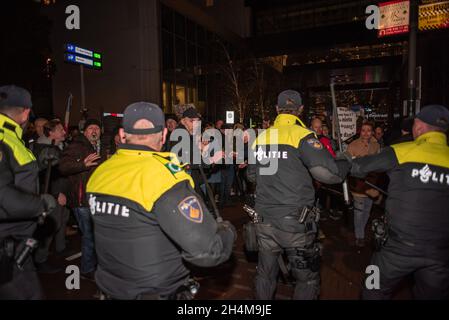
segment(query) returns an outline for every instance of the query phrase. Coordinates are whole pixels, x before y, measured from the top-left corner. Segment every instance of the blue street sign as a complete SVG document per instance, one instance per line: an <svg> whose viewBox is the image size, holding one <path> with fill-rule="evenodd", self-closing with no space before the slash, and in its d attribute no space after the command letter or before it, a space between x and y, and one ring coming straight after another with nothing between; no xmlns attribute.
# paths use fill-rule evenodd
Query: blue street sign
<svg viewBox="0 0 449 320"><path fill-rule="evenodd" d="M102 54L91 50L79 47L73 44L65 44L65 56L64 54L65 61L76 64L81 64L98 70L102 69Z"/></svg>
<svg viewBox="0 0 449 320"><path fill-rule="evenodd" d="M74 54L67 53L69 54L65 54L65 61L76 64L80 64L96 69L102 69L102 62L98 61Z"/></svg>

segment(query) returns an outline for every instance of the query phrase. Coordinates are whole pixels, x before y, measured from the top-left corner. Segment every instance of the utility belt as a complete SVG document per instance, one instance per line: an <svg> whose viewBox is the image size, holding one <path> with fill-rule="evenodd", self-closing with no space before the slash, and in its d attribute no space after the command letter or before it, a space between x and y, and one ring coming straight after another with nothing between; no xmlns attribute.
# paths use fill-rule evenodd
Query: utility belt
<svg viewBox="0 0 449 320"><path fill-rule="evenodd" d="M258 250L257 234L255 225L264 222L263 217L256 212L253 208L248 205L244 205L243 208L248 215L250 217L251 221L243 225L244 244L246 251L257 252ZM297 220L300 224L304 225L304 233L317 233L317 224L320 218L320 212L317 207L309 206L304 206L298 210L297 214L285 216L284 219L293 219Z"/></svg>
<svg viewBox="0 0 449 320"><path fill-rule="evenodd" d="M300 224L303 224L309 222L313 222L317 223L320 219L320 211L318 207L312 206L305 206L299 209L298 208L298 213L293 215L289 215L283 218L292 218L297 219ZM252 223L263 223L264 220L262 216L255 211L255 209L245 204L242 209L247 213L250 218Z"/></svg>
<svg viewBox="0 0 449 320"><path fill-rule="evenodd" d="M15 266L22 271L31 254L37 246L38 242L34 239L30 238L23 240L17 240L9 237L0 241L0 285L5 284L9 282L13 279L13 275Z"/></svg>
<svg viewBox="0 0 449 320"><path fill-rule="evenodd" d="M302 224L309 222L313 222L317 223L320 219L320 211L318 207L312 206L304 206L298 210L298 216L297 218L299 223ZM293 216L296 217L296 216L297 215Z"/></svg>
<svg viewBox="0 0 449 320"><path fill-rule="evenodd" d="M155 293L145 293L139 294L136 298L136 300L193 300L199 290L200 285L195 279L189 278L184 284L179 287L172 293L164 295L159 294ZM116 300L116 299L105 294L102 300Z"/></svg>

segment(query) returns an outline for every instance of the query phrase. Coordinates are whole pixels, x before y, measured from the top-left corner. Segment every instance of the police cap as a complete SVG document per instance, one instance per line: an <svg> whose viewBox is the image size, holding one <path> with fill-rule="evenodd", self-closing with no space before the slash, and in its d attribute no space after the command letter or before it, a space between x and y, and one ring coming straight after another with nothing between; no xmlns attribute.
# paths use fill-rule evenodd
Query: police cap
<svg viewBox="0 0 449 320"><path fill-rule="evenodd" d="M152 103L144 102L137 102L127 106L124 112L123 123L123 128L126 133L140 135L147 134L151 134L160 132L164 129L165 125L165 117L163 112L158 105ZM154 128L141 129L137 129L133 128L136 122L142 119L144 119L149 121L153 124Z"/></svg>
<svg viewBox="0 0 449 320"><path fill-rule="evenodd" d="M0 107L6 107L4 106L13 107L18 107L31 108L32 106L31 96L29 92L25 89L14 85L4 86L0 87Z"/></svg>
<svg viewBox="0 0 449 320"><path fill-rule="evenodd" d="M430 125L440 128L444 130L449 130L449 110L445 107L441 105L426 105L416 117L418 119Z"/></svg>
<svg viewBox="0 0 449 320"><path fill-rule="evenodd" d="M302 105L302 100L301 96L297 91L293 90L285 90L278 95L278 101L277 105L279 109L297 109L301 107Z"/></svg>

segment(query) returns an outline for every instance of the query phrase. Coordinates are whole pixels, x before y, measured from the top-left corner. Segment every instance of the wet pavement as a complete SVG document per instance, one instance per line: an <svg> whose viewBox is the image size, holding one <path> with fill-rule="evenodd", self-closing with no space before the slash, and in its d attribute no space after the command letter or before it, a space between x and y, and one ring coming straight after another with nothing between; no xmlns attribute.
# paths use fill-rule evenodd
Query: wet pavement
<svg viewBox="0 0 449 320"><path fill-rule="evenodd" d="M351 217L343 217L338 220L334 220L324 214L325 218L320 224L326 238L321 241L323 245L321 275L321 288L320 299L325 300L330 299L337 300L358 299L362 286L365 268L369 263L372 250L372 239L367 239L367 246L361 249L355 247ZM201 287L197 299L253 299L253 283L256 272L257 254L249 254L244 251L242 234L243 224L249 220L242 209L242 204L231 207L226 208L221 211L223 218L232 222L238 231L238 238L231 257L229 261L215 268L193 268L192 274L199 282ZM79 290L67 290L65 284L67 275L63 271L56 274L40 274L42 283L47 299L96 299L97 291L95 283L81 278ZM293 287L292 283L285 283L280 277L276 294L276 299L290 299L293 292ZM407 299L411 298L409 281L405 281L395 294L394 299ZM80 266L80 257L69 262L62 257L50 255L50 262L59 266L66 266L74 264ZM80 252L80 238L78 234L67 238L69 248L76 252ZM378 216L380 212L376 207L372 216ZM371 237L371 231L366 233Z"/></svg>

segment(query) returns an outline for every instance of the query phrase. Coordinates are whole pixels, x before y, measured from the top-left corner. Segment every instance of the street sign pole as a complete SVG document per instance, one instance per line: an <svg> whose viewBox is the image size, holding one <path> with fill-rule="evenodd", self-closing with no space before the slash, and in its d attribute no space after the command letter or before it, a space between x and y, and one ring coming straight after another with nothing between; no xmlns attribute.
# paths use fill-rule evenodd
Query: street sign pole
<svg viewBox="0 0 449 320"><path fill-rule="evenodd" d="M84 67L81 63L80 66L80 72L81 96L81 108L83 111L86 106L85 95L84 72Z"/></svg>
<svg viewBox="0 0 449 320"><path fill-rule="evenodd" d="M407 108L408 116L414 116L416 112L416 77L415 73L416 69L416 44L418 24L418 0L410 0L409 23L409 30L408 53L408 99Z"/></svg>

